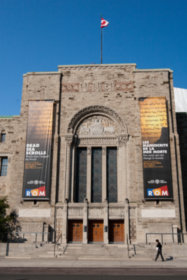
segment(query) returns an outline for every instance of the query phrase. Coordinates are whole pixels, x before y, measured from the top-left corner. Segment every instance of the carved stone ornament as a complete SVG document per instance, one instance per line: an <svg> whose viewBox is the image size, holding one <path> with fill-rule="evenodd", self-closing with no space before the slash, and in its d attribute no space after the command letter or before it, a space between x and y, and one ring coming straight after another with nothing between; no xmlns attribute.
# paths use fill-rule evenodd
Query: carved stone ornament
<svg viewBox="0 0 187 280"><path fill-rule="evenodd" d="M73 140L73 136L70 134L71 135L66 135L65 138L67 144L70 145L71 145L71 144Z"/></svg>
<svg viewBox="0 0 187 280"><path fill-rule="evenodd" d="M122 133L126 133L127 135L127 129L123 122L117 113L111 109L103 106L90 106L83 109L76 114L74 116L71 120L68 127L68 132L75 133L75 130L76 132L78 125L79 127L81 122L82 123L84 119L94 115L102 115L111 119L114 123L116 122L120 128L121 132ZM99 130L99 126L98 125L97 131ZM101 128L100 129L101 131Z"/></svg>
<svg viewBox="0 0 187 280"><path fill-rule="evenodd" d="M129 136L128 138L128 135L122 135L118 136L118 142L119 146L122 146L126 144L128 140Z"/></svg>
<svg viewBox="0 0 187 280"><path fill-rule="evenodd" d="M116 125L113 121L106 117L105 116L97 115L98 116L93 116L89 117L82 122L78 128L77 133L79 137L85 137L110 136L114 136L117 131Z"/></svg>

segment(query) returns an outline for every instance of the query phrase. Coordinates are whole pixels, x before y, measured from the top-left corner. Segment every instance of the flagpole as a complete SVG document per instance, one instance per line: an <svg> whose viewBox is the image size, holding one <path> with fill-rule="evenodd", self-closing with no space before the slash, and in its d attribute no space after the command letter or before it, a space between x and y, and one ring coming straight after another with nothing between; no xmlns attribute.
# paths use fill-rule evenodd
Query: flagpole
<svg viewBox="0 0 187 280"><path fill-rule="evenodd" d="M101 65L103 61L103 36L102 31L103 27L104 27L108 26L109 22L103 18L102 17L101 15L101 26L100 24L101 30Z"/></svg>
<svg viewBox="0 0 187 280"><path fill-rule="evenodd" d="M102 58L103 60L102 53L102 46L103 48L102 43L102 38L103 40L102 36L103 38L102 33L102 27L101 30L101 65L102 63Z"/></svg>

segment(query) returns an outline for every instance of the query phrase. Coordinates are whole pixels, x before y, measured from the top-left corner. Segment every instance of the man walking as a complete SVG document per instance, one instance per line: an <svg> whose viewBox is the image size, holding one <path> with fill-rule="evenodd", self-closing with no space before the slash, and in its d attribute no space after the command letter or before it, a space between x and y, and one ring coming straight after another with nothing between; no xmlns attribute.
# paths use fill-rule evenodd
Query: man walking
<svg viewBox="0 0 187 280"><path fill-rule="evenodd" d="M160 254L162 261L164 261L164 259L162 253L162 246L158 239L156 239L156 247L157 253L155 259L156 262Z"/></svg>

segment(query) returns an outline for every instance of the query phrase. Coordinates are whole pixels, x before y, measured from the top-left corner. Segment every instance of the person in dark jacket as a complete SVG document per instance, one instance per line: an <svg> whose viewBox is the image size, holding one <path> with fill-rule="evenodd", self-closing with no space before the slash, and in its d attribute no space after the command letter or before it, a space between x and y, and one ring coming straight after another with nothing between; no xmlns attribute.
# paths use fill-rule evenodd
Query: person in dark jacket
<svg viewBox="0 0 187 280"><path fill-rule="evenodd" d="M156 239L156 247L157 253L155 259L156 262L159 256L159 254L161 258L163 262L164 260L162 253L162 244L158 241L160 240Z"/></svg>

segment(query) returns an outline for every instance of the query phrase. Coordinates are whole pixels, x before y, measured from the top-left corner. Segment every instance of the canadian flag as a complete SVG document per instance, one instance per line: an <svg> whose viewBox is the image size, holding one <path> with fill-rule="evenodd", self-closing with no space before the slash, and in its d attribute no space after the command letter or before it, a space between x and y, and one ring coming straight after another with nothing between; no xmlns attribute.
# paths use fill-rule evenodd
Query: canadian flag
<svg viewBox="0 0 187 280"><path fill-rule="evenodd" d="M102 18L101 19L101 28L108 26L109 22L106 20Z"/></svg>

